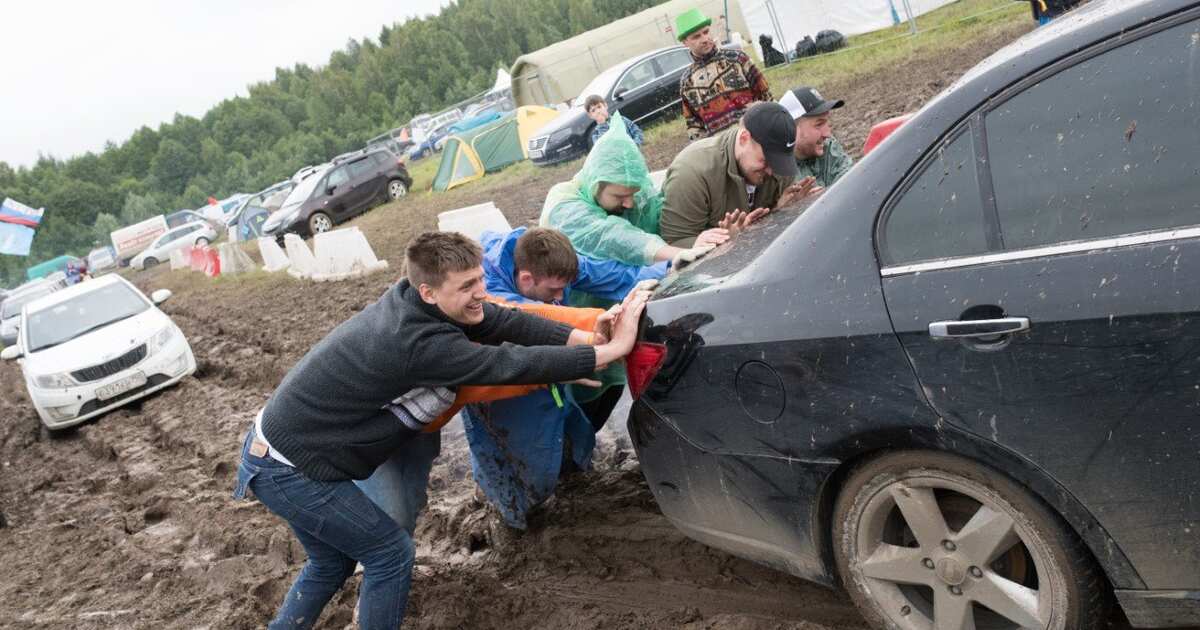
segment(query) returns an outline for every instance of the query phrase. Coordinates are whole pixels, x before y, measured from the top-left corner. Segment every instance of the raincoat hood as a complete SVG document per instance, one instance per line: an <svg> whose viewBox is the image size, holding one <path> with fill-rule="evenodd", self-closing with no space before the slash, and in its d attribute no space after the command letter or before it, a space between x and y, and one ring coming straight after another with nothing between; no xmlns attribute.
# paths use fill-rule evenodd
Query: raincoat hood
<svg viewBox="0 0 1200 630"><path fill-rule="evenodd" d="M536 302L521 295L515 282L515 250L518 239L525 233L526 228L520 227L505 234L489 231L483 232L479 238L483 251L483 263L487 292L491 295L515 303L531 303Z"/></svg>
<svg viewBox="0 0 1200 630"><path fill-rule="evenodd" d="M595 200L601 181L623 186L638 188L639 192L635 196L635 209L644 207L657 194L644 159L638 147L628 134L624 121L619 112L614 112L609 121L610 128L595 144L574 180L579 186L580 195L585 202L598 206Z"/></svg>

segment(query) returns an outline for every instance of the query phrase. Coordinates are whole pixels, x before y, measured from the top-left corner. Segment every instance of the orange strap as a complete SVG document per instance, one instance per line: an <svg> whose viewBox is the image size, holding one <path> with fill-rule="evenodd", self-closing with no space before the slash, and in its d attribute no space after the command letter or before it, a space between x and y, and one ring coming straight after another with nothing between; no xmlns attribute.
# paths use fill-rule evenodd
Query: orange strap
<svg viewBox="0 0 1200 630"><path fill-rule="evenodd" d="M467 404L519 397L545 387L545 383L537 385L465 385L457 389L455 399L451 407L426 427L423 432L436 432ZM597 319L605 310L594 308L578 308L540 303L513 303L489 296L488 301L498 305L519 309L523 312L570 325L575 328L583 330L593 330Z"/></svg>

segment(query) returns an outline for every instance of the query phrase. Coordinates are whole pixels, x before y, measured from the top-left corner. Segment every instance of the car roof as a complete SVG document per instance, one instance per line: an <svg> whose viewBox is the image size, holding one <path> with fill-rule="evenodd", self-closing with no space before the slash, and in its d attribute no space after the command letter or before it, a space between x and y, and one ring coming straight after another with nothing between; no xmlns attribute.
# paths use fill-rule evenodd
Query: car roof
<svg viewBox="0 0 1200 630"><path fill-rule="evenodd" d="M191 221L171 228L166 232L172 232L181 230L190 226L197 225L204 227L209 227L209 224L207 220L201 220L197 221Z"/></svg>
<svg viewBox="0 0 1200 630"><path fill-rule="evenodd" d="M98 278L78 283L69 287L54 291L25 305L25 309L30 312L40 310L66 301L83 294L115 284L122 283L136 289L132 284L117 275L109 274Z"/></svg>

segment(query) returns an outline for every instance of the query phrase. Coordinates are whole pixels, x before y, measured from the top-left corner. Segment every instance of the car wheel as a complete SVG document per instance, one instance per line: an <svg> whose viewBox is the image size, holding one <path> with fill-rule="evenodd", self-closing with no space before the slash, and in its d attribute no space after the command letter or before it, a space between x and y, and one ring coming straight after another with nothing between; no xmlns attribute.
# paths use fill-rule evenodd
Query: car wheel
<svg viewBox="0 0 1200 630"><path fill-rule="evenodd" d="M397 179L389 181L388 186L388 194L391 200L397 200L407 195L408 188L403 181Z"/></svg>
<svg viewBox="0 0 1200 630"><path fill-rule="evenodd" d="M143 269L148 269L158 264L159 261L153 257L147 257L143 262Z"/></svg>
<svg viewBox="0 0 1200 630"><path fill-rule="evenodd" d="M333 223L329 216L321 212L314 212L310 217L308 221L309 232L314 235L328 231L333 228Z"/></svg>
<svg viewBox="0 0 1200 630"><path fill-rule="evenodd" d="M195 244L196 246L201 247L209 244L211 242L205 237L200 237L196 239Z"/></svg>
<svg viewBox="0 0 1200 630"><path fill-rule="evenodd" d="M851 474L837 500L833 520L834 550L842 582L866 619L877 628L927 629L1026 628L1077 630L1100 627L1108 602L1106 582L1087 549L1063 521L1027 490L993 470L960 457L936 452L908 452L888 455L865 464Z"/></svg>

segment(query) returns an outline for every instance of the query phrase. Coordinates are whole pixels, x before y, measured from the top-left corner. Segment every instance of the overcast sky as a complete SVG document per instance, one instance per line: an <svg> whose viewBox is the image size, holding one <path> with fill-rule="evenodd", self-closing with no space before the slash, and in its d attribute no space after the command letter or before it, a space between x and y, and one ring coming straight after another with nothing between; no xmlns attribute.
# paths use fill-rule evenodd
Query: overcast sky
<svg viewBox="0 0 1200 630"><path fill-rule="evenodd" d="M273 78L275 67L298 64L325 65L332 50L343 48L348 39L377 38L383 25L437 13L449 0L355 0L341 4L312 0L217 0L166 2L159 0L124 0L109 2L62 1L5 3L0 51L0 161L30 167L40 152L64 159L88 151L99 152L107 139L121 144L142 124L155 128L179 112L197 117L222 100L246 93L249 84Z"/></svg>

